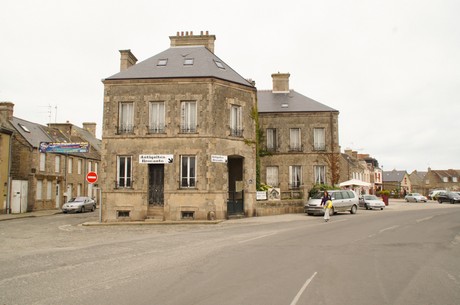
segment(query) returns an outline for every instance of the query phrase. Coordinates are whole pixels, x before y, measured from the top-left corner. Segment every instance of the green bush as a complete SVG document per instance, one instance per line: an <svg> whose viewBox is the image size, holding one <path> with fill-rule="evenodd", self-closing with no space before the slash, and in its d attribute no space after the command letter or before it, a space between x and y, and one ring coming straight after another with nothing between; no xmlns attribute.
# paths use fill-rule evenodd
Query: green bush
<svg viewBox="0 0 460 305"><path fill-rule="evenodd" d="M309 197L311 197L317 193L320 192L325 192L323 191L328 190L341 189L339 188L324 184L315 184L309 191Z"/></svg>

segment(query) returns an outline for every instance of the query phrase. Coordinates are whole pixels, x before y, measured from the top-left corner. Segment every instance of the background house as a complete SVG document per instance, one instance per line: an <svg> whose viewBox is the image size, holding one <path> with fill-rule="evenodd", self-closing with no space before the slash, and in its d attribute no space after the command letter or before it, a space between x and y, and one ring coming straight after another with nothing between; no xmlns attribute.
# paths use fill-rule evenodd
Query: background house
<svg viewBox="0 0 460 305"><path fill-rule="evenodd" d="M36 210L60 208L67 198L82 195L93 196L92 187L87 184L85 179L87 171L91 169L96 169L100 161L100 141L95 138L95 123L87 123L82 129L69 123L61 124L52 124L45 126L18 118L13 116L14 103L4 102L0 104L0 125L12 131L11 136L11 156L7 184L8 200L4 202L2 211L6 213L10 212L19 213ZM41 142L72 143L88 142L90 146L89 153L44 153L39 151Z"/></svg>
<svg viewBox="0 0 460 305"><path fill-rule="evenodd" d="M412 186L410 178L406 171L398 170L395 169L391 171L383 171L383 189L391 192L391 195L398 197L404 197L406 193L412 192Z"/></svg>
<svg viewBox="0 0 460 305"><path fill-rule="evenodd" d="M459 180L460 174L460 170L451 169L445 170L433 170L429 167L424 179L424 184L427 191L428 192L432 190L439 189L451 191L460 191L460 184Z"/></svg>

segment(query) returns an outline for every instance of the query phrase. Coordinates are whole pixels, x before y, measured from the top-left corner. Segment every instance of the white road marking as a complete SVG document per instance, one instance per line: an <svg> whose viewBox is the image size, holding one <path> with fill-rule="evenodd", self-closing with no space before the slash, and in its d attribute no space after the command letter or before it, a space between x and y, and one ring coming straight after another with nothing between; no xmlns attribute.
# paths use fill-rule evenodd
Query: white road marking
<svg viewBox="0 0 460 305"><path fill-rule="evenodd" d="M241 241L238 242L240 243L244 243L255 240L262 238L264 238L275 234L278 232L274 232L272 233L256 237Z"/></svg>
<svg viewBox="0 0 460 305"><path fill-rule="evenodd" d="M419 219L416 220L417 223L432 219L433 217L434 216L430 216L425 218Z"/></svg>
<svg viewBox="0 0 460 305"><path fill-rule="evenodd" d="M71 231L71 225L67 224L66 225L62 225L58 227L60 230L67 231Z"/></svg>
<svg viewBox="0 0 460 305"><path fill-rule="evenodd" d="M303 293L307 287L316 275L317 273L316 271L304 284L295 297L290 304L291 305L296 305L300 297Z"/></svg>
<svg viewBox="0 0 460 305"><path fill-rule="evenodd" d="M395 229L399 227L399 225L395 225L395 226L390 227L380 230L379 233L382 233L386 231Z"/></svg>

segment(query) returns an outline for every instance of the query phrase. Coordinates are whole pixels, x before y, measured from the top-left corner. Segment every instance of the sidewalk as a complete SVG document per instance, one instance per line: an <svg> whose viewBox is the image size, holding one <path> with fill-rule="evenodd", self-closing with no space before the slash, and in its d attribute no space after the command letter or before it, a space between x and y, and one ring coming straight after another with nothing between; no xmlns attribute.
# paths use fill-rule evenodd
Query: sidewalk
<svg viewBox="0 0 460 305"><path fill-rule="evenodd" d="M57 209L53 209L55 210L45 210L29 212L24 213L6 214L0 214L0 221L10 220L13 219L28 218L35 217L48 216L62 213L62 211Z"/></svg>

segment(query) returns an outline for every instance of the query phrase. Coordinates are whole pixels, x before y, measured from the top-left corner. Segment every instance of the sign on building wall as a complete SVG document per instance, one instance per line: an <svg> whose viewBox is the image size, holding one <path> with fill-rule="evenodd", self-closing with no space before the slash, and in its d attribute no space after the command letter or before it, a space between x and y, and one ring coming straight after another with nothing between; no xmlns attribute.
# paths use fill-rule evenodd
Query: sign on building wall
<svg viewBox="0 0 460 305"><path fill-rule="evenodd" d="M267 191L257 191L256 194L256 200L267 200Z"/></svg>
<svg viewBox="0 0 460 305"><path fill-rule="evenodd" d="M228 159L227 156L221 155L211 155L211 162L222 163L227 163Z"/></svg>
<svg viewBox="0 0 460 305"><path fill-rule="evenodd" d="M51 152L56 153L85 153L89 152L89 143L87 142L73 143L66 143L46 142L40 142L40 144L39 151L43 153Z"/></svg>
<svg viewBox="0 0 460 305"><path fill-rule="evenodd" d="M164 164L173 163L173 160L174 158L172 154L167 154L169 155L140 155L139 158L139 163L142 164Z"/></svg>

